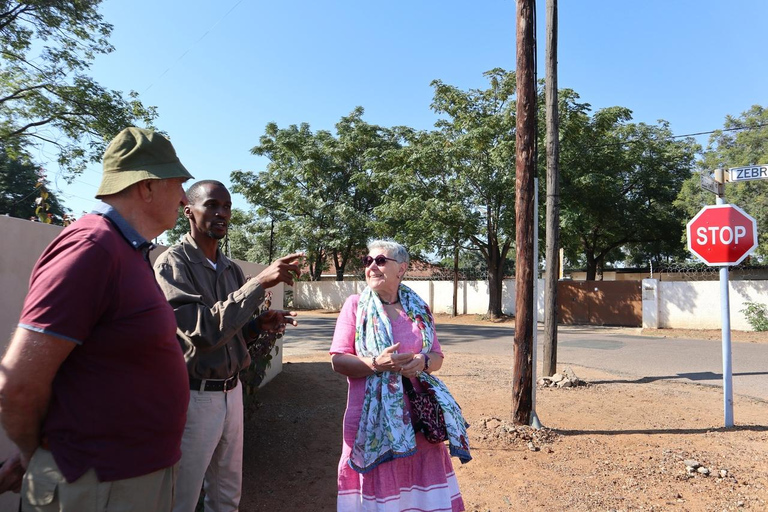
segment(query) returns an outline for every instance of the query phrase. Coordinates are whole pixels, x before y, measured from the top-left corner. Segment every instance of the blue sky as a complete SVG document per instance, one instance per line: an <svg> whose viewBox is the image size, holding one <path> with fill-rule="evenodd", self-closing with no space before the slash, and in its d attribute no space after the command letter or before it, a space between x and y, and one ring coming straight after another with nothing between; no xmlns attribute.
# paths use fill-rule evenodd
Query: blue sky
<svg viewBox="0 0 768 512"><path fill-rule="evenodd" d="M106 20L115 26L111 40L117 51L97 59L91 74L107 88L139 92L144 103L159 108L157 126L169 134L180 158L197 179L218 179L228 184L231 170L264 170L268 160L249 154L270 121L282 127L307 121L314 130L328 129L358 105L365 107L365 121L386 126L405 125L429 130L437 118L429 109L434 78L462 88L487 88L482 73L495 67L515 70L515 3L510 0L453 1L419 0L380 2L341 0L332 2L241 0L200 1L105 0L101 8ZM595 109L617 105L632 109L635 122L669 121L674 134L685 134L721 128L726 115L738 115L754 104L768 105L768 71L765 32L768 4L765 0L581 0L559 1L559 86L573 89ZM55 163L48 163L48 175L64 202L77 215L92 208L101 166L94 165L69 186L63 181ZM539 77L544 78L545 1L537 1ZM244 199L235 197L235 206L248 209Z"/></svg>

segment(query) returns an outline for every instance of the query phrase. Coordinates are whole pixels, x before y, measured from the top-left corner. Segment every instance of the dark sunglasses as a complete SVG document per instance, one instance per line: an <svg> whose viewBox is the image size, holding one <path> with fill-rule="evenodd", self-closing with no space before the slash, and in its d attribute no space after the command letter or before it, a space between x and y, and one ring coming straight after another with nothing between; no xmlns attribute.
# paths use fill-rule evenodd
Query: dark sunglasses
<svg viewBox="0 0 768 512"><path fill-rule="evenodd" d="M393 261L397 262L397 259L388 258L383 255L379 255L374 258L368 255L361 259L362 262L365 268L367 268L374 262L380 267L386 264L387 261Z"/></svg>

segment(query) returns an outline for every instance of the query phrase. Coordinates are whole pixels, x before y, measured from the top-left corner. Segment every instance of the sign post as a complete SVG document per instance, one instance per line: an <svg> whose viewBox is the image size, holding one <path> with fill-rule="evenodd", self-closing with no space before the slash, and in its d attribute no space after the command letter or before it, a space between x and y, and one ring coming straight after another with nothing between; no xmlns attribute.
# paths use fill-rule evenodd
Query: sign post
<svg viewBox="0 0 768 512"><path fill-rule="evenodd" d="M729 289L729 266L739 264L758 247L756 221L739 207L726 204L721 193L717 195L716 205L704 207L687 225L688 248L696 256L709 266L720 266L720 274L723 377L725 427L734 426L733 415L732 367L731 351ZM717 170L715 181L722 187L724 174L723 170Z"/></svg>

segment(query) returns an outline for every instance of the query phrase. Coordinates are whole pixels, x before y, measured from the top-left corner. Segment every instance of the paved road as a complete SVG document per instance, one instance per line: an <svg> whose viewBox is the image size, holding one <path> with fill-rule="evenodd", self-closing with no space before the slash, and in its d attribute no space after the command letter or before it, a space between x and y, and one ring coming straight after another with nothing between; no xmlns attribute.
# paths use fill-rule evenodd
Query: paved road
<svg viewBox="0 0 768 512"><path fill-rule="evenodd" d="M628 382L648 382L660 380L670 380L722 387L722 355L721 342L708 340L661 338L628 334L620 330L595 327L560 327L558 339L558 369L570 364L607 371ZM454 353L512 354L513 329L507 327L442 324L437 329L442 346ZM734 343L732 347L733 388L735 396L744 395L768 401L768 344ZM335 315L300 313L300 325L286 335L284 352L287 356L315 351L328 352L336 319ZM538 359L540 368L543 333L539 330Z"/></svg>

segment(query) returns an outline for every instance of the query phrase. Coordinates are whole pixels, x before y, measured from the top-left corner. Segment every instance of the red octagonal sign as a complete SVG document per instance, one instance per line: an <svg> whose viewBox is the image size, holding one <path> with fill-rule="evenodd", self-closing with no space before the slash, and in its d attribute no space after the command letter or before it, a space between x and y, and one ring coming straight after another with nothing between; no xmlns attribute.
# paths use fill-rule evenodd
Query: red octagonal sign
<svg viewBox="0 0 768 512"><path fill-rule="evenodd" d="M745 258L755 250L758 244L756 220L736 205L724 204L704 207L687 225L688 248L695 255L709 266L716 266L737 265Z"/></svg>

